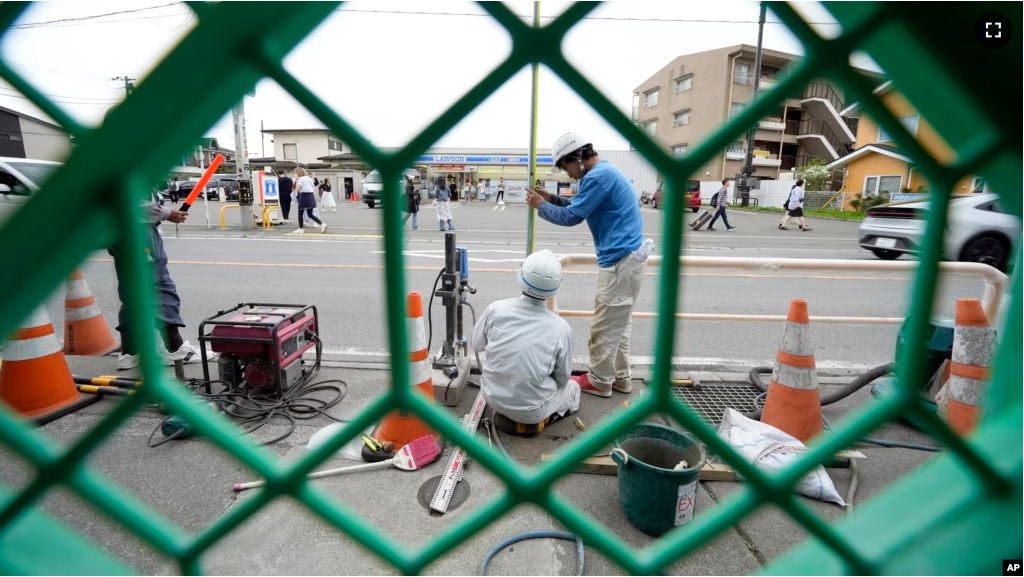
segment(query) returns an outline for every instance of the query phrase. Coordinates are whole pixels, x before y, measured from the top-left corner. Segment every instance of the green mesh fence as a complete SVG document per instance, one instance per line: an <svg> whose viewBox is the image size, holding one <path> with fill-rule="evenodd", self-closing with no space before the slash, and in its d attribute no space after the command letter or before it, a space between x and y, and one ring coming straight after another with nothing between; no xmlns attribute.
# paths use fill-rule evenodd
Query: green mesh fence
<svg viewBox="0 0 1024 577"><path fill-rule="evenodd" d="M456 418L411 393L407 363L394 363L390 375L394 386L343 428L334 439L288 466L244 436L225 418L200 411L185 392L162 376L150 316L132 315L147 386L121 403L72 446L62 450L45 435L0 407L0 441L36 468L33 480L18 492L0 491L0 570L39 573L118 573L126 569L38 513L37 503L52 489L65 486L191 573L201 572L201 555L275 498L288 495L404 573L415 573L521 503L534 502L630 573L657 574L768 503L779 507L810 534L808 542L766 569L779 574L993 573L996 562L1021 552L1022 434L1021 375L1021 255L1017 249L1010 305L979 431L964 440L915 400L917 392L906 386L891 400L862 407L821 437L798 463L776 477L761 473L731 450L694 413L671 396L669 386L680 282L678 259L665 258L660 277L660 315L656 322L656 361L650 394L634 406L618 410L565 448L558 460L527 469L508 462L461 428ZM378 149L284 69L282 59L338 4L334 3L189 3L201 22L96 130L82 127L1 61L0 75L76 137L78 146L66 163L0 232L0 265L8 280L0 285L0 332L6 334L92 252L119 237L132 249L126 283L132 311L151 310L155 293L145 260L137 203L191 144L263 78L272 78L383 174L387 321L391 359L406 359L403 258L398 183L403 169L523 67L539 61L557 74L629 141L664 176L667 189L683 190L688 176L813 78L830 77L884 127L930 182L933 199L920 265L913 286L908 342L898 374L902 384L921 381L928 313L932 308L950 191L961 176L981 173L1003 197L1009 212L1021 217L1021 157L1019 132L993 121L993 98L982 85L960 81L972 63L938 54L946 40L939 29L919 25L934 15L916 14L900 4L827 3L843 32L832 41L819 37L786 3L770 3L770 8L803 43L807 55L789 75L683 159L673 159L642 132L566 60L560 49L565 34L598 4L575 3L547 27L533 29L501 3L480 4L510 35L514 43L509 57L403 149L390 155ZM398 406L412 411L468 451L473 459L502 479L507 489L418 550L397 546L381 531L303 478L358 433ZM656 411L668 414L699 437L746 479L744 490L642 550L636 550L552 491L552 484L614 438ZM146 403L158 401L193 422L208 439L268 480L267 488L238 504L199 533L190 535L136 499L110 490L113 482L83 464L91 452ZM811 512L789 489L806 472L890 420L912 414L947 451L858 509L856 514L830 525ZM865 50L883 66L897 87L957 152L955 162L945 165L932 158L871 92L874 87L848 65L852 50ZM667 194L663 254L678 256L683 238L681 195ZM28 4L0 3L0 31L6 32ZM182 76L203 90L178 98ZM64 234L37 235L43 222ZM65 200L72 193L78 199L72 210ZM1021 51L1018 39L1005 50ZM55 548L78 554L52 555ZM974 42L967 32L957 43Z"/></svg>

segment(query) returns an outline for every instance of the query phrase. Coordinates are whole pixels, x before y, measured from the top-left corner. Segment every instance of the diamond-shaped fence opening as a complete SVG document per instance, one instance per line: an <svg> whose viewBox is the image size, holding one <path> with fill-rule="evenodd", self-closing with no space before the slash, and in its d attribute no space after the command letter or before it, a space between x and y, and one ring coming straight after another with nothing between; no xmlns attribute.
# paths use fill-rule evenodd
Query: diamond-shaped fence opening
<svg viewBox="0 0 1024 577"><path fill-rule="evenodd" d="M222 418L210 418L160 375L151 319L141 314L134 318L148 388L122 402L70 448L63 449L4 409L0 413L0 440L39 472L25 488L0 500L0 528L19 527L46 542L85 552L81 538L35 513L41 498L62 484L191 573L198 572L202 555L279 496L288 495L402 572L416 573L517 506L532 501L628 572L655 574L710 541L768 502L812 535L809 543L769 568L769 572L866 573L920 571L991 572L990 563L1020 552L1021 396L1018 371L1021 346L1020 252L1017 248L1011 305L987 396L986 415L976 435L965 441L917 403L909 388L890 400L859 410L816 442L800 461L776 477L760 473L723 443L700 417L673 397L669 385L680 280L678 259L668 258L660 272L656 359L650 395L598 423L560 453L561 460L526 469L509 463L460 428L456 420L410 392L408 366L400 361L391 367L392 391L364 408L334 439L287 466L231 428ZM807 57L784 79L681 160L673 160L566 61L559 48L563 35L595 6L577 3L542 29L533 29L501 3L480 4L514 39L510 56L399 152L384 154L283 68L282 58L337 6L333 3L192 3L200 23L96 131L83 128L1 61L0 75L74 135L80 144L64 165L0 232L0 269L21 282L0 284L0 330L5 334L92 251L119 237L134 252L125 281L132 311L151 309L153 287L142 256L136 202L182 150L264 77L271 77L384 176L386 197L398 200L398 173L505 82L533 61L545 64L629 140L666 179L667 188L682 190L688 176L777 106L784 97L820 76L838 82L914 161L935 192L915 283L906 358L922 359L952 185L965 174L982 173L999 191L1021 190L1019 138L992 120L998 96L958 78L971 72L969 59L938 55L945 39L940 31L919 24L901 4L843 3L827 6L843 27L836 39L824 41L786 4L769 3L772 11L805 45ZM360 431L397 406L412 410L500 478L508 488L416 551L391 544L382 533L302 478ZM551 490L552 484L615 437L653 413L664 413L692 432L747 479L744 486L714 508L638 553ZM135 499L107 490L111 482L83 465L90 453L144 403L158 400L194 423L211 441L270 482L194 535L179 529ZM850 522L829 525L789 491L796 479L884 423L907 414L915 416L949 451L863 507ZM871 92L875 86L849 67L850 52L864 49L890 73L895 84L956 151L955 159L944 163L928 154ZM398 202L385 202L384 219L388 339L393 359L406 358L403 260ZM124 570L98 553L44 560L13 546L3 566L50 573L82 571L83 563L97 573ZM668 195L663 254L680 254L683 214L678 195ZM183 69L204 91L189 98L171 99ZM0 30L7 31L26 7L22 3L0 3ZM922 363L907 362L898 367L902 383L919 382ZM81 204L69 211L61 196L66 189L80 190ZM965 554L955 546L967 534L984 544ZM1021 197L1007 194L1002 197L1010 213L1021 216ZM65 234L41 236L32 233L44 221ZM230 63L203 64L210 53L225 54ZM963 19L965 9L956 4L944 16Z"/></svg>

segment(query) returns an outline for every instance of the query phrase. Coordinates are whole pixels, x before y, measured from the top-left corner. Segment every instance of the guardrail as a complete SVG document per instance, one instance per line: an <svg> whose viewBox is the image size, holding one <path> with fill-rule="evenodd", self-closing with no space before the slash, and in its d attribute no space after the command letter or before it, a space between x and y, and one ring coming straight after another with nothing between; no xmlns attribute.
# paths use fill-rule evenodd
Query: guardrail
<svg viewBox="0 0 1024 577"><path fill-rule="evenodd" d="M240 204L227 204L220 209L220 221L221 229L226 229L227 227L225 221L225 211L230 208L240 208Z"/></svg>
<svg viewBox="0 0 1024 577"><path fill-rule="evenodd" d="M829 259L761 258L681 256L679 260L681 271L703 268L777 272L785 270L798 271L878 272L906 272L916 270L919 264L915 261L864 261ZM998 270L985 264L957 262L939 262L939 270L944 273L973 275L981 278L985 284L985 290L981 301L990 322L995 322L1006 287L1008 277ZM681 319L705 321L732 321L783 322L787 319L786 315L725 314L697 313L676 313L676 318ZM809 321L817 323L848 324L902 324L907 317L869 317L811 316ZM563 270L581 266L596 266L596 255L570 254L559 257ZM547 307L563 317L578 318L593 317L594 311L568 310L558 309L557 296L547 300ZM632 316L636 320L657 318L658 314L653 312L634 312ZM647 259L648 266L659 266L664 258L660 256L652 256Z"/></svg>

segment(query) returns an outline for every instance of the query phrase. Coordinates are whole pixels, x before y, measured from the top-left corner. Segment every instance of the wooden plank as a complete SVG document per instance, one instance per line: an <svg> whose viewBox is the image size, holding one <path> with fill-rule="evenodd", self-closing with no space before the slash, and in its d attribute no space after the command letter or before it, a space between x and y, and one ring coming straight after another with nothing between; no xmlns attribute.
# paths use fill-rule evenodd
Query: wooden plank
<svg viewBox="0 0 1024 577"><path fill-rule="evenodd" d="M617 475L617 465L608 455L586 458L575 472L585 474L610 475ZM737 480L735 472L731 467L725 464L719 464L705 463L700 472L700 481L733 481ZM541 456L541 462L555 461L556 455L544 452Z"/></svg>

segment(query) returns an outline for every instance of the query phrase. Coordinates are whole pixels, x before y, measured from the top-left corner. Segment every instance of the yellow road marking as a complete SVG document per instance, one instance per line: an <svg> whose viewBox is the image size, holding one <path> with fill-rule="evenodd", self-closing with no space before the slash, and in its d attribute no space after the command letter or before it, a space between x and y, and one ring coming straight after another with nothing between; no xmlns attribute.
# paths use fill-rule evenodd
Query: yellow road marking
<svg viewBox="0 0 1024 577"><path fill-rule="evenodd" d="M385 266L374 264L328 264L306 263L273 263L218 261L170 260L168 264L181 265L207 266L261 267L270 268L292 268L349 270L383 270ZM866 276L795 275L734 273L697 273L687 272L680 275L685 277L726 278L759 278L870 281L908 281L913 279L908 277ZM471 267L471 273L515 273L518 268L503 268ZM405 270L438 272L440 266L406 265ZM566 270L564 274L589 275L597 275L597 270ZM107 258L87 259L91 262L112 263L113 259ZM660 274L656 272L647 272L646 276L654 277Z"/></svg>

